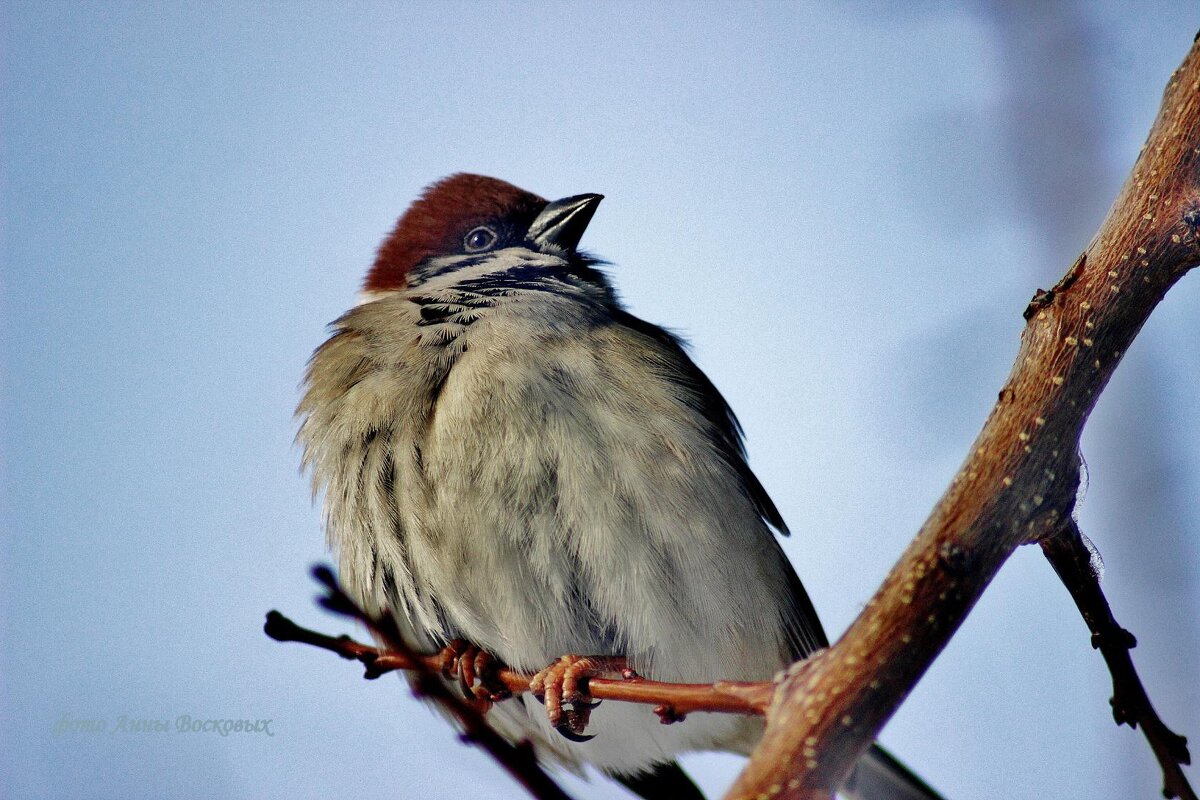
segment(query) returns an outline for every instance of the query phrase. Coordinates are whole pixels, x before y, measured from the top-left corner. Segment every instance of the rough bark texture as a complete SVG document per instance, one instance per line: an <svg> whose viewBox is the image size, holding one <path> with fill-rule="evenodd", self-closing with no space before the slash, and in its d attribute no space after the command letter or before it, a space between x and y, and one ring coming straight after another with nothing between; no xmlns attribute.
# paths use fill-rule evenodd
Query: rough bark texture
<svg viewBox="0 0 1200 800"><path fill-rule="evenodd" d="M1079 479L1078 441L1085 421L1128 346L1167 290L1200 259L1200 180L1200 49L1194 46L1164 92L1163 106L1132 172L1095 238L1053 290L1038 292L1028 309L1016 364L969 456L919 533L866 608L835 646L794 667L776 692L765 737L728 797L828 798L957 629L1001 565L1018 546L1061 534L1068 528Z"/></svg>

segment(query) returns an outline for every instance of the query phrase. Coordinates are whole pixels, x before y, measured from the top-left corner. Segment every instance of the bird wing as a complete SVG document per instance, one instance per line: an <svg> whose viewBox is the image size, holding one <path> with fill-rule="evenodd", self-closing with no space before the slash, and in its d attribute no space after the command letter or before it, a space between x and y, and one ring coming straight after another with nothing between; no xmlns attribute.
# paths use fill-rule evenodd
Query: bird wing
<svg viewBox="0 0 1200 800"><path fill-rule="evenodd" d="M670 331L641 319L622 309L614 312L614 321L650 338L666 351L680 370L681 385L686 391L685 399L698 410L717 433L717 447L722 457L734 470L746 495L751 499L759 516L783 537L791 533L772 500L749 466L744 445L744 431L733 410L712 382L688 355L682 340ZM827 647L829 643L810 598L779 544L773 540L778 557L784 565L798 631L792 655L798 660L816 649Z"/></svg>

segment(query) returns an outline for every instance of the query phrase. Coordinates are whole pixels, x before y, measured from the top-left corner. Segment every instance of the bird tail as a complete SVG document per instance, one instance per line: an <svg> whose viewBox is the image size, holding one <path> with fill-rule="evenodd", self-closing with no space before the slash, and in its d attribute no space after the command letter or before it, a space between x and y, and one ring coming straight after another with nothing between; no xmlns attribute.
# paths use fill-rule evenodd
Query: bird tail
<svg viewBox="0 0 1200 800"><path fill-rule="evenodd" d="M627 775L613 774L614 778L639 797L645 800L706 800L703 794L682 769L676 761L663 764L658 764L649 771L635 775Z"/></svg>
<svg viewBox="0 0 1200 800"><path fill-rule="evenodd" d="M860 757L850 777L839 793L849 800L943 800L941 796L876 742Z"/></svg>

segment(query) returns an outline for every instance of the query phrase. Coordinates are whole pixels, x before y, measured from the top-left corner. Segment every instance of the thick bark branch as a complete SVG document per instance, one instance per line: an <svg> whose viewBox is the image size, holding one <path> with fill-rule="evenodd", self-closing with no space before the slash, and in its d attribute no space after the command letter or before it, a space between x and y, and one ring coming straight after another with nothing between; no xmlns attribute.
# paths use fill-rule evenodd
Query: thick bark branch
<svg viewBox="0 0 1200 800"><path fill-rule="evenodd" d="M1001 565L1018 546L1059 534L1069 524L1079 480L1079 437L1087 417L1130 343L1167 290L1200 259L1200 160L1200 50L1195 45L1165 90L1162 108L1130 176L1093 241L1054 289L1038 292L1029 306L1016 364L969 456L923 527L868 605L835 646L794 667L775 693L765 736L728 797L828 798L958 628ZM1167 791L1184 792L1168 782Z"/></svg>

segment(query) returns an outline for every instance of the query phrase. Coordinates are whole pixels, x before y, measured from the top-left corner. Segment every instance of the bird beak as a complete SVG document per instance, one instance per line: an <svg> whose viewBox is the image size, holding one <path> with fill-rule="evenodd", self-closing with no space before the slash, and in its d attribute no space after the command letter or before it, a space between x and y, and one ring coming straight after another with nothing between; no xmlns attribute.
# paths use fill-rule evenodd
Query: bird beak
<svg viewBox="0 0 1200 800"><path fill-rule="evenodd" d="M527 237L530 241L541 249L557 249L571 253L575 251L603 196L598 194L582 194L550 202L531 224Z"/></svg>

